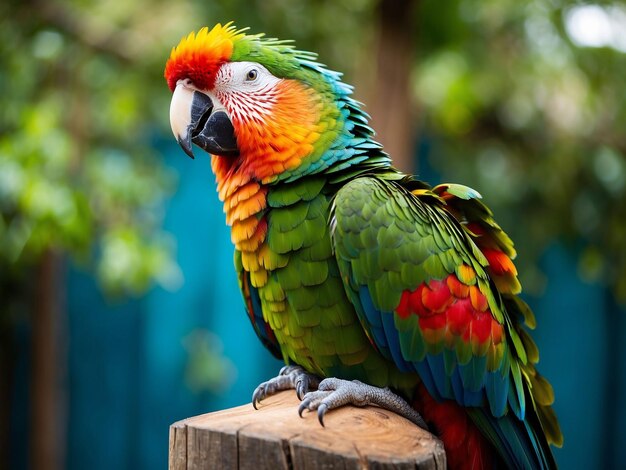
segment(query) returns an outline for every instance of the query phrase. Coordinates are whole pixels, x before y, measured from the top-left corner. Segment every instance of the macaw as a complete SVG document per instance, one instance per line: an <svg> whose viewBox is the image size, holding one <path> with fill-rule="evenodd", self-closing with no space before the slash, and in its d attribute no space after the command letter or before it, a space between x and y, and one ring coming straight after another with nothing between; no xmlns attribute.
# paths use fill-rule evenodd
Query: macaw
<svg viewBox="0 0 626 470"><path fill-rule="evenodd" d="M351 96L353 88L341 81L341 75L316 62L316 54L297 50L292 43L249 33L228 23L190 33L171 52L164 73L171 92L170 121L173 133L183 150L193 158L192 143L209 153L234 247L234 261L246 310L254 330L265 346L288 365L253 392L253 405L279 390L294 388L302 401L298 411L316 411L322 425L325 412L348 403L373 404L398 412L420 426L435 432L444 443L450 468L556 468L550 444L562 445L562 435L552 405L555 397L551 385L537 372L538 350L527 329L536 327L532 310L517 296L521 290L513 260L516 254L511 240L496 222L477 191L459 184L441 184L433 187L395 169L368 124L368 116Z"/></svg>

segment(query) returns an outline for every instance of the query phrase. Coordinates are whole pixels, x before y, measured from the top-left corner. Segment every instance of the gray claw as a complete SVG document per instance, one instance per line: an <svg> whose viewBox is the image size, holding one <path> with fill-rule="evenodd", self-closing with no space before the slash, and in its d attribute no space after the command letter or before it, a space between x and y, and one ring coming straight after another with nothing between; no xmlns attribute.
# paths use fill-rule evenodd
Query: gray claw
<svg viewBox="0 0 626 470"><path fill-rule="evenodd" d="M253 394L252 401L253 406L255 410L259 408L257 408L257 403L259 403L262 399L266 397L265 383L263 383L256 388Z"/></svg>
<svg viewBox="0 0 626 470"><path fill-rule="evenodd" d="M298 408L298 414L301 419L304 411L304 410L308 409L307 406L307 405L303 400L302 402Z"/></svg>
<svg viewBox="0 0 626 470"><path fill-rule="evenodd" d="M325 427L324 422L324 417L326 412L328 408L326 404L322 403L318 408L317 412L318 418L319 421L322 427Z"/></svg>
<svg viewBox="0 0 626 470"><path fill-rule="evenodd" d="M305 394L309 391L312 386L316 388L319 384L319 380L317 377L310 374L302 374L297 377L296 381L296 385L295 389L299 400L303 400Z"/></svg>
<svg viewBox="0 0 626 470"><path fill-rule="evenodd" d="M265 398L283 390L294 389L300 401L308 391L313 387L317 387L320 382L318 377L305 371L302 367L295 365L289 365L281 368L279 375L261 384L253 391L252 402L254 408L258 409L257 405Z"/></svg>

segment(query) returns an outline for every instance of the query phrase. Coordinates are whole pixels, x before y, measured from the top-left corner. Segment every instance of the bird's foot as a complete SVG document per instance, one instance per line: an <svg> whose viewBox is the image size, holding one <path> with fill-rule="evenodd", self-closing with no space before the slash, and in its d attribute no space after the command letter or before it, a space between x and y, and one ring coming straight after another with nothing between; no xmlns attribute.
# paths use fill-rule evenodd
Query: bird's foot
<svg viewBox="0 0 626 470"><path fill-rule="evenodd" d="M319 383L318 390L306 393L302 402L299 407L298 412L301 417L304 410L312 411L316 410L320 424L324 426L323 420L327 411L349 404L357 406L375 405L404 417L423 429L429 430L421 415L402 398L394 393L388 388L375 387L356 380L351 381L334 378L327 378Z"/></svg>
<svg viewBox="0 0 626 470"><path fill-rule="evenodd" d="M257 409L257 404L265 398L275 394L280 391L292 389L296 390L298 398L302 400L307 392L312 388L316 388L319 384L321 379L316 375L306 372L301 366L293 365L289 365L283 367L280 371L278 376L260 384L253 393L252 399L252 403L255 409Z"/></svg>

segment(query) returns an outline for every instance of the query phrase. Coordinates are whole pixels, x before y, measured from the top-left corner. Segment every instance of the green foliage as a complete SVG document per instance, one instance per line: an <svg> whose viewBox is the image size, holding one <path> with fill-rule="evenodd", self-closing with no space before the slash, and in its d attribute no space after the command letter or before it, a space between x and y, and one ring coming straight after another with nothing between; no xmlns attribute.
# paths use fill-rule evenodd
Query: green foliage
<svg viewBox="0 0 626 470"><path fill-rule="evenodd" d="M163 201L174 188L175 178L151 147L151 140L159 125L165 130L168 95L162 92L162 58L169 50L160 41L137 43L131 35L141 33L141 25L130 28L114 18L118 14L140 17L141 6L125 7L125 14L120 13L121 2L103 2L114 6L102 17L93 16L97 7L77 1L37 9L27 1L0 6L0 85L3 91L3 105L0 112L0 269L17 273L36 264L43 253L50 250L68 253L80 262L93 266L103 286L109 291L138 293L155 281L166 287L174 287L181 282L181 273L172 257L174 242L161 229Z"/></svg>
<svg viewBox="0 0 626 470"><path fill-rule="evenodd" d="M171 47L193 28L234 20L237 26L283 39L294 39L299 49L319 52L321 62L346 73L346 81L357 84L357 98L372 81L378 1L360 0L283 2L276 0L202 2L195 0L174 3L148 0L126 3L117 0L48 2L44 5L13 0L0 5L0 85L4 91L0 117L0 261L5 268L17 269L34 263L45 249L60 249L93 266L103 284L109 289L137 292L154 280L173 287L181 278L171 255L175 243L159 229L163 201L176 182L151 147L151 135L169 134L167 118L169 95L162 79L163 65ZM536 291L543 287L536 260L553 239L567 239L580 253L580 274L584 279L608 282L622 298L626 298L626 251L622 250L626 231L626 144L623 131L626 123L626 98L622 90L626 67L625 52L608 47L590 48L576 43L568 32L567 19L578 4L562 0L504 1L457 0L444 3L422 0L415 11L417 51L413 84L424 134L434 142L431 160L444 179L477 187L515 241L520 252L521 274L525 288Z"/></svg>
<svg viewBox="0 0 626 470"><path fill-rule="evenodd" d="M618 296L626 301L626 253L624 249L626 208L626 142L623 131L626 126L626 95L622 92L626 71L626 54L618 49L584 47L575 43L568 33L567 19L576 4L557 0L535 0L531 2L459 0L447 3L445 16L441 14L440 3L428 0L422 3L418 13L419 59L415 67L414 89L420 103L425 132L436 141L430 163L442 173L445 180L459 181L479 189L503 226L510 232L520 252L521 273L525 288L536 292L542 289L542 275L537 269L537 258L554 239L569 240L573 248L580 250L580 274L583 279L606 282L614 287Z"/></svg>

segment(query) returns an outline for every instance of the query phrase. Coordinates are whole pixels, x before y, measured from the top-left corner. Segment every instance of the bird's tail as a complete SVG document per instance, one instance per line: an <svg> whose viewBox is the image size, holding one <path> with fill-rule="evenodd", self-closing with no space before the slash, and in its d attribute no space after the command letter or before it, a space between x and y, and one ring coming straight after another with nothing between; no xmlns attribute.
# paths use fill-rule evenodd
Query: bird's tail
<svg viewBox="0 0 626 470"><path fill-rule="evenodd" d="M499 462L492 444L484 437L480 430L468 415L465 409L453 401L449 400L438 402L429 395L424 385L420 384L415 397L414 406L420 413L429 425L431 431L437 435L443 442L446 453L448 468L452 470L473 470L492 469L498 467Z"/></svg>
<svg viewBox="0 0 626 470"><path fill-rule="evenodd" d="M470 469L474 470L499 468L516 469L556 469L557 465L541 425L538 415L533 406L528 406L524 421L519 419L511 412L499 418L494 417L489 410L477 407L465 408L450 400L438 402L431 397L424 386L420 385L416 394L415 407L422 415L433 431L443 441L449 468L453 470L460 469Z"/></svg>
<svg viewBox="0 0 626 470"><path fill-rule="evenodd" d="M505 464L506 468L517 469L556 469L557 465L547 440L541 428L537 414L533 407L527 407L525 420L518 419L513 413L509 413L499 418L495 418L488 409L476 408L468 408L467 412L477 427L481 430L483 434L495 448Z"/></svg>

